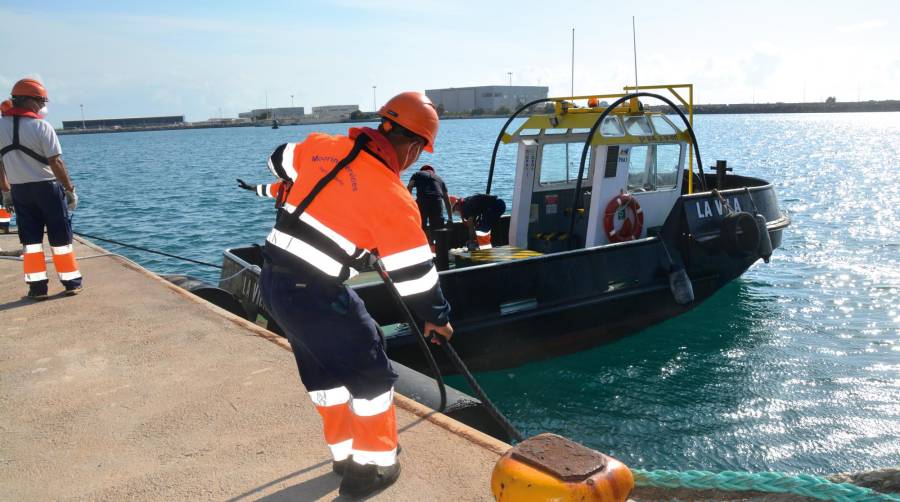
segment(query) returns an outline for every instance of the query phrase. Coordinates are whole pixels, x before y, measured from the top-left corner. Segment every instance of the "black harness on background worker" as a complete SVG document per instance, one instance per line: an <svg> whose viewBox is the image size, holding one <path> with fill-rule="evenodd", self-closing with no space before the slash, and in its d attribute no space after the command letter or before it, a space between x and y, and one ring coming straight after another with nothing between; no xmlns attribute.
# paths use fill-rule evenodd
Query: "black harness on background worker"
<svg viewBox="0 0 900 502"><path fill-rule="evenodd" d="M35 160L45 165L49 165L49 159L40 155L26 146L20 144L19 135L19 128L20 116L13 116L13 134L12 143L4 148L0 149L0 159L4 155L14 150L19 150Z"/></svg>

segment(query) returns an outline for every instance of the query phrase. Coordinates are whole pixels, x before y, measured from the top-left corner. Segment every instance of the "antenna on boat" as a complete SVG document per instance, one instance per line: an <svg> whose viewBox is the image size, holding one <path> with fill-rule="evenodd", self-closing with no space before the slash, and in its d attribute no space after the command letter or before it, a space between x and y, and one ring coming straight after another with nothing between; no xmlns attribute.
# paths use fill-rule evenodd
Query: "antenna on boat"
<svg viewBox="0 0 900 502"><path fill-rule="evenodd" d="M635 20L635 16L632 16L633 40L633 47L634 63L635 83L635 87L638 87L637 60L636 49L636 37Z"/></svg>
<svg viewBox="0 0 900 502"><path fill-rule="evenodd" d="M573 26L572 31L571 56L571 66L570 95L574 97L574 67L575 45L575 29Z"/></svg>

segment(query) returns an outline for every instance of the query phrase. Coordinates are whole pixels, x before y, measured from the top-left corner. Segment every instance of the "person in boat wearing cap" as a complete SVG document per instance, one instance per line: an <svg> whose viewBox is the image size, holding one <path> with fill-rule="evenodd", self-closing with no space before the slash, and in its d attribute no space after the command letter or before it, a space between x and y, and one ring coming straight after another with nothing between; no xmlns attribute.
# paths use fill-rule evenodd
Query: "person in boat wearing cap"
<svg viewBox="0 0 900 502"><path fill-rule="evenodd" d="M458 213L466 224L469 234L469 239L467 246L470 251L491 248L491 230L494 224L498 222L506 208L505 201L493 195L477 194L466 198L449 197L452 205L452 211Z"/></svg>
<svg viewBox="0 0 900 502"><path fill-rule="evenodd" d="M283 183L281 191L286 193L274 226L265 243L260 281L262 303L291 343L302 380L323 420L324 437L333 455L333 470L342 476L340 494L362 497L388 486L399 477L397 429L392 387L398 377L386 355L381 330L358 295L343 282L378 257L408 307L423 322L425 331L449 340L454 330L449 322L450 307L441 290L428 241L422 229L417 205L400 180L400 173L416 161L423 150L432 151L439 122L434 104L421 92L404 92L390 99L378 112L382 119L378 128L350 128L348 136L313 133L302 142L280 145L270 157L270 166Z"/></svg>
<svg viewBox="0 0 900 502"><path fill-rule="evenodd" d="M25 247L23 257L25 280L29 287L27 296L37 300L48 298L48 279L42 244L45 226L51 248L54 266L66 293L72 295L82 291L82 276L77 266L72 244L73 238L70 215L77 205L78 198L62 159L60 143L53 127L43 119L48 101L48 93L42 83L34 79L26 78L15 83L11 92L12 106L2 112L0 124L0 189L3 193L3 206L14 207L17 218L20 243Z"/></svg>
<svg viewBox="0 0 900 502"><path fill-rule="evenodd" d="M448 222L452 223L452 211L447 188L442 178L436 174L433 166L425 164L411 176L406 188L411 192L416 189L416 203L419 209L423 229L432 229L444 227L442 207L446 208Z"/></svg>

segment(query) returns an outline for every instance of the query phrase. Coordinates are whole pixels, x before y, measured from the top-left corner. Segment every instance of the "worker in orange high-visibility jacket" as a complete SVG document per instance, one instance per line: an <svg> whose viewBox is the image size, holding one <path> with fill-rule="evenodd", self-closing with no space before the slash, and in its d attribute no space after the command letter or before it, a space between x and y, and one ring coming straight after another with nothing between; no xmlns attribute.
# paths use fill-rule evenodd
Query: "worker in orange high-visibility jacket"
<svg viewBox="0 0 900 502"><path fill-rule="evenodd" d="M393 385L397 377L386 355L380 330L357 294L343 283L378 256L408 307L423 322L425 331L449 339L453 331L449 321L450 306L444 298L416 204L398 175L416 161L422 150L432 151L438 128L438 115L432 102L420 92L405 92L389 100L378 112L382 119L378 128L350 128L348 136L313 133L304 142L279 146L270 159L271 166L288 189L275 225L266 242L260 282L263 305L291 342L302 380L323 420L324 438L332 453L334 471L343 476L339 492L352 496L368 495L394 482L399 475L397 427L393 402Z"/></svg>
<svg viewBox="0 0 900 502"><path fill-rule="evenodd" d="M5 206L10 200L16 212L19 239L24 247L23 257L25 280L29 287L27 296L37 300L47 299L48 295L48 279L43 249L44 229L46 229L55 268L67 294L74 295L82 290L82 276L78 268L73 250L70 212L77 206L78 198L62 159L59 140L52 126L43 119L49 99L47 91L41 82L27 77L15 83L11 92L12 106L2 111L0 126L0 187Z"/></svg>

